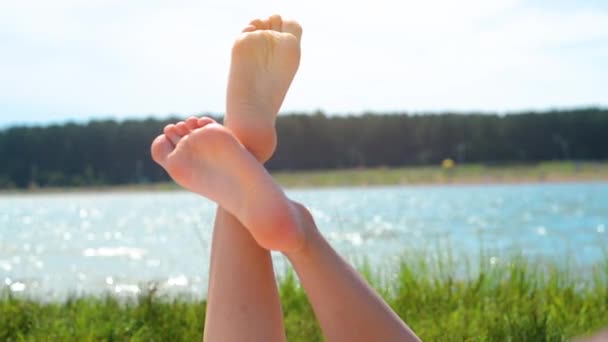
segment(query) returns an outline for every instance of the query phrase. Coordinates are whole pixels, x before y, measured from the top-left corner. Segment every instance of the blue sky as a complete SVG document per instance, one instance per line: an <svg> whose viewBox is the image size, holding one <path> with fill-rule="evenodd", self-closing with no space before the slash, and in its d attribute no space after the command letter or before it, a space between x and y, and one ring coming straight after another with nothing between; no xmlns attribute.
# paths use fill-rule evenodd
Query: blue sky
<svg viewBox="0 0 608 342"><path fill-rule="evenodd" d="M226 80L232 41L250 19L276 13L299 20L304 28L302 64L283 107L282 112L323 110L330 113L357 113L368 110L383 111L505 111L593 105L608 106L608 1L520 1L516 0L406 1L377 0L356 2L343 0L271 1L222 0L132 1L106 0L0 1L0 126L22 123L40 124L96 118L167 117L170 113L182 116L203 112L221 113L224 108Z"/></svg>

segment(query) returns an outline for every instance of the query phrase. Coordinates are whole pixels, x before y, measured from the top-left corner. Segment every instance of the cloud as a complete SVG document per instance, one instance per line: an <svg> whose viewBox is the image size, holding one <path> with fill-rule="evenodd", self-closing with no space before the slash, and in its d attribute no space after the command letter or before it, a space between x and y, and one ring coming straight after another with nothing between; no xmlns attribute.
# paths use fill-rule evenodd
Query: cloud
<svg viewBox="0 0 608 342"><path fill-rule="evenodd" d="M241 0L211 1L94 1L58 0L54 1L13 1L0 4L0 44L4 47L0 62L0 114L27 112L38 120L53 113L59 116L162 114L177 113L185 115L202 111L222 112L223 108L230 46L235 36L249 19L277 12L298 19L304 26L303 53L301 68L284 105L285 110L309 110L321 107L331 112L374 110L426 110L459 109L498 110L607 102L600 89L607 87L608 10L597 7L560 7L519 0L407 1L378 0L362 2L317 0L292 2L270 0L253 3Z"/></svg>

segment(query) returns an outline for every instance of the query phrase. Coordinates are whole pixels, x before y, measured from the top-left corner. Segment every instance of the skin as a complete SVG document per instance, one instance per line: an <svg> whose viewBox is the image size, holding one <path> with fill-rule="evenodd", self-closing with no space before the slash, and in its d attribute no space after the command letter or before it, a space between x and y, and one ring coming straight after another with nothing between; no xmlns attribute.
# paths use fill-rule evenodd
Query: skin
<svg viewBox="0 0 608 342"><path fill-rule="evenodd" d="M265 21L255 21L244 30L244 35L250 34L257 44L238 39L233 50L233 66L236 57L245 56L247 67L242 64L232 67L229 81L227 125L231 125L229 129L208 118L194 118L166 127L164 133L155 139L152 145L152 157L183 187L218 203L222 209L218 209L211 264L209 311L205 334L206 340L283 340L282 323L277 306L276 286L268 252L253 247L254 240L262 249L282 251L292 263L309 297L327 340L350 341L367 341L371 340L394 341L419 340L416 336L365 282L331 247L319 232L310 213L304 206L289 200L259 162L270 156L276 145L274 118L295 72L284 65L273 62L272 56L283 56L280 62L299 60L299 33L282 36L272 32L285 26L274 16ZM250 102L259 96L243 99L248 94L244 89L276 94L261 98L260 103ZM293 51L292 36L298 40L297 60L284 51ZM239 104L228 105L232 99L238 99ZM248 262L255 267L244 267L244 259ZM249 232L250 237L237 232ZM256 81L263 85L256 88Z"/></svg>
<svg viewBox="0 0 608 342"><path fill-rule="evenodd" d="M248 232L236 218L223 209L218 207L213 235L204 337L204 341L286 341L281 307L270 253L259 246Z"/></svg>
<svg viewBox="0 0 608 342"><path fill-rule="evenodd" d="M224 209L218 207L213 235L209 281L207 311L204 334L204 341L286 341L282 312L270 252L259 246L242 224ZM299 63L301 28L296 21L283 20L280 16L274 15L265 20L257 19L252 21L235 41L231 56L231 64L228 85L225 124L254 156L263 164L273 153L276 146L274 122L288 87L295 74ZM265 50L266 40L272 40L278 48ZM250 89L262 89L255 93Z"/></svg>
<svg viewBox="0 0 608 342"><path fill-rule="evenodd" d="M304 206L289 200L267 172L233 135L231 131L207 118L201 118L199 127L181 136L171 130L155 140L152 147L153 158L162 165L177 183L216 202L243 224L256 242L264 248L282 251L292 263L310 300L327 340L350 341L417 341L416 336L365 282L361 276L338 255L319 232L310 213ZM229 316L226 331L235 330ZM255 298L245 298L245 302L253 303ZM232 286L244 286L233 282Z"/></svg>
<svg viewBox="0 0 608 342"><path fill-rule="evenodd" d="M278 15L274 15L265 20L258 19L254 20L247 26L236 40L232 49L232 57L228 81L225 123L246 147L262 162L266 162L272 155L276 147L275 119L282 103L299 66L300 58L300 44L302 29L296 21L284 20Z"/></svg>

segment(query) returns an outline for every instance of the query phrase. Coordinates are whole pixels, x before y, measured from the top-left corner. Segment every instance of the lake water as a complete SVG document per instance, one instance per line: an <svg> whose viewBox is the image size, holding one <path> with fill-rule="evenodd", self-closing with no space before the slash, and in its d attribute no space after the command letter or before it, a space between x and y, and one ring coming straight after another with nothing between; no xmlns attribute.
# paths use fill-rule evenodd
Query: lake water
<svg viewBox="0 0 608 342"><path fill-rule="evenodd" d="M505 256L515 252L528 256L573 261L583 270L603 259L603 252L608 245L608 183L574 183L568 184L483 185L351 188L290 190L288 195L310 207L320 229L341 254L352 260L362 261L365 257L376 270L395 267L395 261L405 253L420 252L428 258L450 248L454 254L477 260L481 248L488 250L482 262L501 263ZM0 195L0 284L15 292L50 298L62 298L67 294L112 292L126 295L137 293L144 282L155 281L168 291L204 296L206 292L212 223L215 208L211 202L185 192L110 193L94 193ZM278 253L273 255L278 274L285 270L285 260Z"/></svg>

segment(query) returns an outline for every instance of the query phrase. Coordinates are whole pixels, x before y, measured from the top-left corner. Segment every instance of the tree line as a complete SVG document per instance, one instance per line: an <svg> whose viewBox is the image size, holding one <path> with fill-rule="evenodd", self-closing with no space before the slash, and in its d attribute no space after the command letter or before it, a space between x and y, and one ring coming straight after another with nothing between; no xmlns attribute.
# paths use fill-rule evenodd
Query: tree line
<svg viewBox="0 0 608 342"><path fill-rule="evenodd" d="M502 115L486 113L448 113L434 114L370 113L346 116L329 115L319 112L310 114L298 113L279 116L277 122L278 146L275 156L266 164L270 170L297 170L438 164L445 158L452 158L458 163L525 163L549 160L608 160L608 109L594 108L538 112L524 112ZM165 125L179 119L170 118L165 120L155 119L118 121L112 120L96 120L84 124L68 123L60 125L11 127L0 131L0 188L24 188L30 186L82 186L156 182L169 180L165 172L150 159L149 144Z"/></svg>

